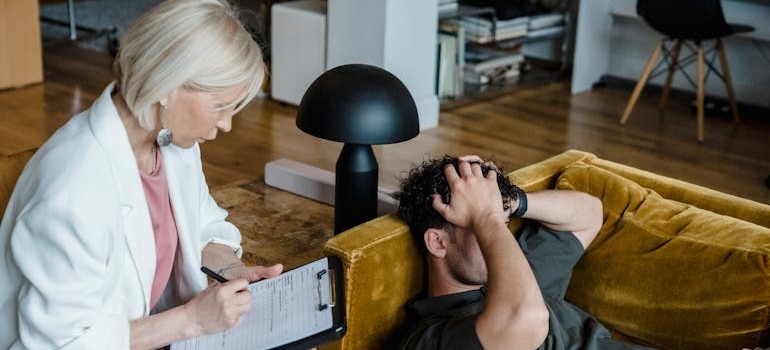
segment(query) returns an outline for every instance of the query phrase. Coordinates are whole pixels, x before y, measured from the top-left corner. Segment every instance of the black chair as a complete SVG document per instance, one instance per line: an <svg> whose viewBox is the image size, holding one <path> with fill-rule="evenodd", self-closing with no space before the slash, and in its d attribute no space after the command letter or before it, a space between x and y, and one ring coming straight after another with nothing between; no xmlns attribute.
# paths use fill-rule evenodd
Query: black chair
<svg viewBox="0 0 770 350"><path fill-rule="evenodd" d="M697 127L698 141L703 142L704 86L707 77L704 73L704 65L724 82L727 92L733 119L736 123L740 122L735 95L724 48L721 38L734 34L754 31L753 27L745 25L727 23L724 17L720 0L637 0L637 12L648 25L665 36L655 47L639 80L620 120L620 124L625 125L641 92L649 79L662 73L667 72L659 107L661 111L667 100L674 72L678 68L696 89ZM692 63L696 63L696 73L695 82L682 68ZM690 55L680 60L679 56L682 46L690 48ZM715 44L704 52L703 41L714 40ZM714 64L715 57L718 53L721 65L721 73ZM663 59L658 60L663 52ZM708 55L712 56L708 59L704 57ZM665 67L659 67L665 63Z"/></svg>

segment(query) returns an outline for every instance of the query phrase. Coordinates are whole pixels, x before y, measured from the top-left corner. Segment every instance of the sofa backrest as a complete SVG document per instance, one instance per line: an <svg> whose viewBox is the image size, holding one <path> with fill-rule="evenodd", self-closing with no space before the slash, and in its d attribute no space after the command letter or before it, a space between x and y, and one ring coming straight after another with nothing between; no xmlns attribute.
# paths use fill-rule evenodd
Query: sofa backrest
<svg viewBox="0 0 770 350"><path fill-rule="evenodd" d="M675 179L599 158L591 158L587 163L610 171L636 183L641 186L653 190L665 198L689 204L715 213L732 217L754 223L761 226L770 227L770 215L768 215L768 205L747 199L717 191L712 189Z"/></svg>

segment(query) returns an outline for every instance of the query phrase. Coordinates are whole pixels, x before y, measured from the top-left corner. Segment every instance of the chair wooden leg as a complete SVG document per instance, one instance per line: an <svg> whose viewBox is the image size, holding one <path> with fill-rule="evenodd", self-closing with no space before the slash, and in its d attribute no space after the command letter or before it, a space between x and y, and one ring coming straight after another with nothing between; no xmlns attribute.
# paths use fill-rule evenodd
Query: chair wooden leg
<svg viewBox="0 0 770 350"><path fill-rule="evenodd" d="M717 39L717 49L719 53L722 71L725 81L725 85L732 113L733 118L735 123L740 123L740 119L738 111L737 103L730 73L726 55L721 39Z"/></svg>
<svg viewBox="0 0 770 350"><path fill-rule="evenodd" d="M682 42L681 40L677 40L672 53L672 59L668 67L668 71L664 86L663 87L661 99L658 108L662 110L667 101L672 81L678 62L678 58L681 50Z"/></svg>
<svg viewBox="0 0 770 350"><path fill-rule="evenodd" d="M630 99L620 120L620 124L624 125L627 121L638 99L641 92L646 84L662 50L663 40L661 40L654 49L649 59L645 68L638 81Z"/></svg>
<svg viewBox="0 0 770 350"><path fill-rule="evenodd" d="M697 101L697 133L698 141L702 142L704 138L704 85L704 52L702 44L698 42L697 55Z"/></svg>

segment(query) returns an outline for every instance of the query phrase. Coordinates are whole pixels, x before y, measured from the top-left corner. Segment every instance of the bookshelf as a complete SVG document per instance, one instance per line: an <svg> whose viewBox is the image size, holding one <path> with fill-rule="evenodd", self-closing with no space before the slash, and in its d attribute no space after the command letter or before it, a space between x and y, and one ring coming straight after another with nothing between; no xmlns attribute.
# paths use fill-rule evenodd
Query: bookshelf
<svg viewBox="0 0 770 350"><path fill-rule="evenodd" d="M559 11L501 19L496 16L495 8L489 7L478 7L461 4L453 0L439 0L439 13L436 92L442 102L462 98L503 85L515 84L523 73L530 71L533 62L547 62L549 67L559 66L560 71L566 69L568 56L565 49L569 31L568 27L569 19L567 11Z"/></svg>

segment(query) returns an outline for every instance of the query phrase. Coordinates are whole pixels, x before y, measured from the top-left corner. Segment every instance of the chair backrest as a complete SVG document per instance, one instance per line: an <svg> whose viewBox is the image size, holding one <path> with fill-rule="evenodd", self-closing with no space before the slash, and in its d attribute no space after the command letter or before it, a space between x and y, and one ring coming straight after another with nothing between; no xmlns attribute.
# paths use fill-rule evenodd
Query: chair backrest
<svg viewBox="0 0 770 350"><path fill-rule="evenodd" d="M725 20L720 0L637 0L637 14L643 18L648 25L657 31L673 39L702 40L718 38L732 33L732 30Z"/></svg>
<svg viewBox="0 0 770 350"><path fill-rule="evenodd" d="M0 220L3 215L18 178L28 161L34 153L35 148L6 156L0 156Z"/></svg>

